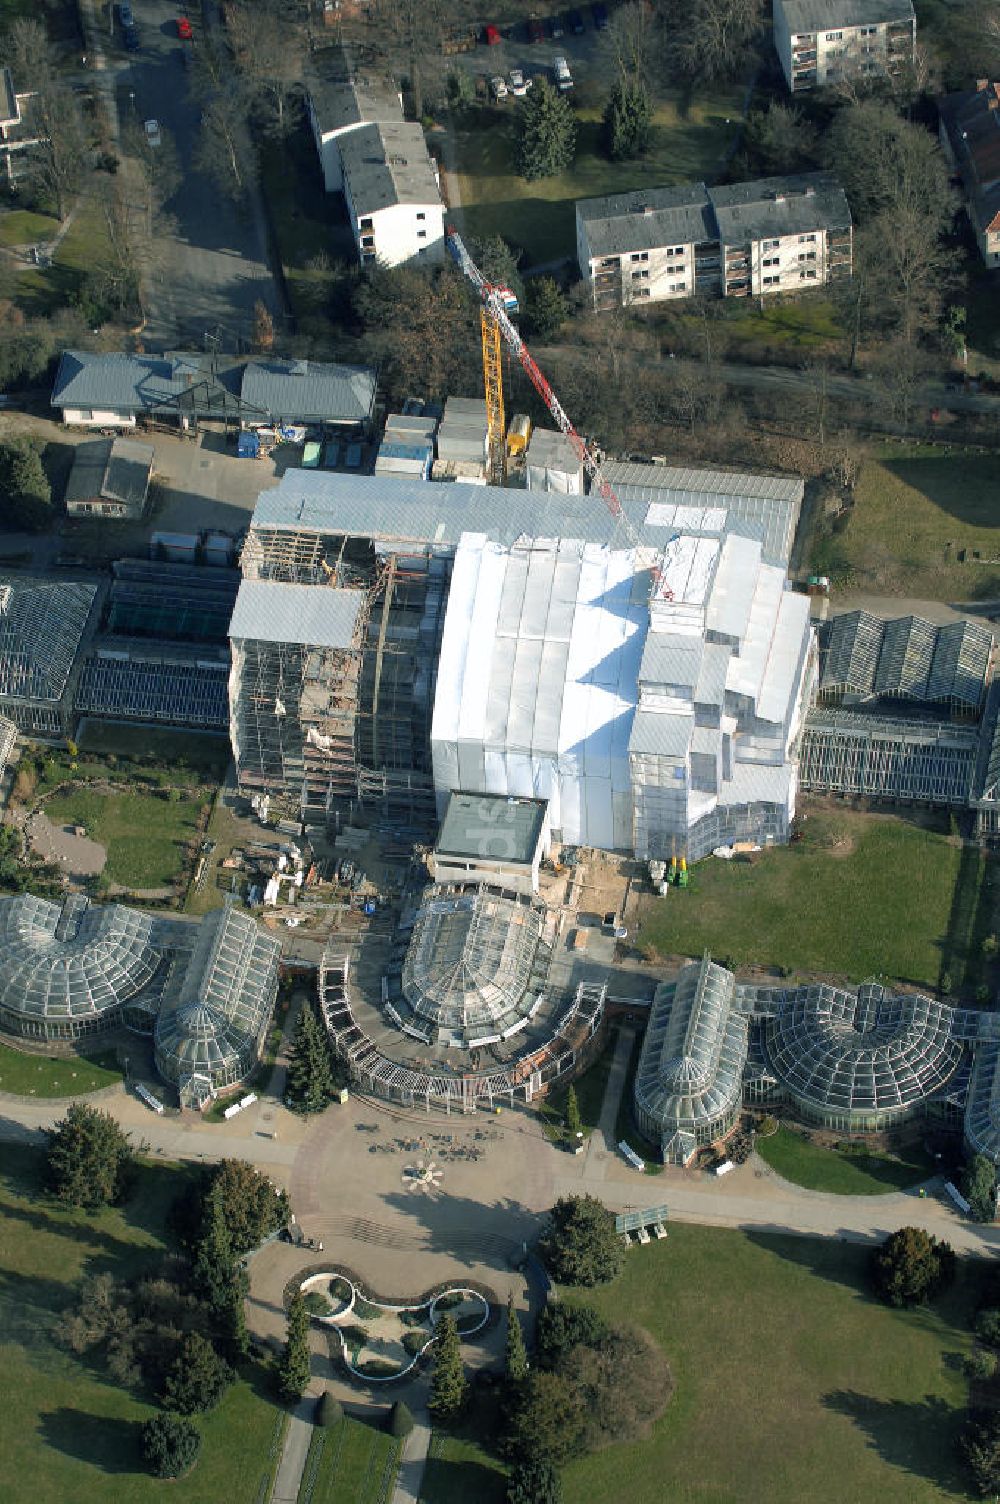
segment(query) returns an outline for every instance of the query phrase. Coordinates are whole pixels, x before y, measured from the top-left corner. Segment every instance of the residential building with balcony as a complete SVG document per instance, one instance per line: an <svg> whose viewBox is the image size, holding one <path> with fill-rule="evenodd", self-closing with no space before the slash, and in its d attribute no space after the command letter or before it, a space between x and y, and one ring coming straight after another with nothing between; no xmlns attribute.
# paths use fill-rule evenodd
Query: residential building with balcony
<svg viewBox="0 0 1000 1504"><path fill-rule="evenodd" d="M852 221L846 198L836 178L821 172L709 188L701 183L580 201L576 205L577 254L582 276L592 285L595 310L655 301L677 300L698 295L737 297L796 292L852 274Z"/></svg>
<svg viewBox="0 0 1000 1504"><path fill-rule="evenodd" d="M954 174L961 182L966 209L984 262L988 268L1000 267L1000 82L980 79L973 90L956 93L939 100L939 131L942 147Z"/></svg>
<svg viewBox="0 0 1000 1504"><path fill-rule="evenodd" d="M773 0L773 41L791 94L834 84L847 77L876 77L891 74L914 59L916 24L912 0Z"/></svg>
<svg viewBox="0 0 1000 1504"><path fill-rule="evenodd" d="M367 126L344 135L339 145L345 199L361 265L395 266L412 260L437 261L444 256L444 206L440 195L438 169L428 152L420 124L401 121Z"/></svg>

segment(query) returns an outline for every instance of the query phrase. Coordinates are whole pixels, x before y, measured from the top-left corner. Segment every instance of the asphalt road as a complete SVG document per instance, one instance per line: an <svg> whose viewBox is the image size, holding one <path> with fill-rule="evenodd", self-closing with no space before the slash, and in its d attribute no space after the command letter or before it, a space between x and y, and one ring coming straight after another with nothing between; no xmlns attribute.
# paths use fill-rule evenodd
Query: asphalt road
<svg viewBox="0 0 1000 1504"><path fill-rule="evenodd" d="M205 332L221 329L223 348L232 350L251 334L254 303L260 298L274 312L280 304L268 264L263 220L258 201L247 211L239 211L192 162L198 135L198 108L189 90L189 74L183 67L175 20L180 10L173 0L142 0L135 7L142 49L132 56L121 51L119 31L113 46L106 45L109 66L115 70L119 109L133 110L140 123L154 117L173 138L182 175L180 187L166 208L176 221L176 232L160 249L144 278L144 295L149 317L142 336L148 349L158 350L202 343ZM196 24L196 45L202 30L195 6L190 8ZM214 7L204 7L210 19Z"/></svg>

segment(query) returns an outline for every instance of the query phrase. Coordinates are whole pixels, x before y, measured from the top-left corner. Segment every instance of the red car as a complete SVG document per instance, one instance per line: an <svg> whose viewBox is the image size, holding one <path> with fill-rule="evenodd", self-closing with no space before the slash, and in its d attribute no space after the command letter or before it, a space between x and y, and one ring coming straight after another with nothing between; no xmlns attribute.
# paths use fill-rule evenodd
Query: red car
<svg viewBox="0 0 1000 1504"><path fill-rule="evenodd" d="M193 39L193 34L191 22L185 15L177 19L177 31L179 39L189 41Z"/></svg>
<svg viewBox="0 0 1000 1504"><path fill-rule="evenodd" d="M501 33L495 25L490 24L485 27L485 37L486 45L491 46L500 45L502 41Z"/></svg>

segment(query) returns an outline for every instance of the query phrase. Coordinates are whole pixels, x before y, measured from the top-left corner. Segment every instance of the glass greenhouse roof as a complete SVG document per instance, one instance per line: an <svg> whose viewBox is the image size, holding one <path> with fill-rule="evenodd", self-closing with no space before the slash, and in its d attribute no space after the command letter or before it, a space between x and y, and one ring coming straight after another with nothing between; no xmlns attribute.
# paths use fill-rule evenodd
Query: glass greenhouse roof
<svg viewBox="0 0 1000 1504"><path fill-rule="evenodd" d="M92 907L86 897L74 894L58 904L27 893L0 900L0 1009L38 1020L77 1019L98 1015L125 1002L149 984L160 963L161 955L151 942L155 916L118 905Z"/></svg>
<svg viewBox="0 0 1000 1504"><path fill-rule="evenodd" d="M674 985L657 988L634 1085L636 1108L659 1124L663 1137L678 1132L691 1132L725 1116L741 1098L743 1069L747 1058L747 1023L735 1007L735 980L731 973L706 959L683 968Z"/></svg>

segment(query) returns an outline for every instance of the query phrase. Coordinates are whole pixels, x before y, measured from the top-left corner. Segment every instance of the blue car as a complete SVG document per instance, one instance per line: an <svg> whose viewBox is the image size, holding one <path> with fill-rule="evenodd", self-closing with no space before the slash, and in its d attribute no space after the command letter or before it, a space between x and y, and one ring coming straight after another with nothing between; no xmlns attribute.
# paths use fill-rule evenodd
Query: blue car
<svg viewBox="0 0 1000 1504"><path fill-rule="evenodd" d="M123 28L123 39L126 50L133 52L140 50L140 40L138 28L133 24Z"/></svg>
<svg viewBox="0 0 1000 1504"><path fill-rule="evenodd" d="M119 17L123 29L127 29L135 25L134 15L131 4L127 3L120 3L118 7Z"/></svg>
<svg viewBox="0 0 1000 1504"><path fill-rule="evenodd" d="M606 5L602 3L598 3L591 6L591 11L595 28L599 31L603 31L607 29L609 25L609 20L608 11Z"/></svg>

